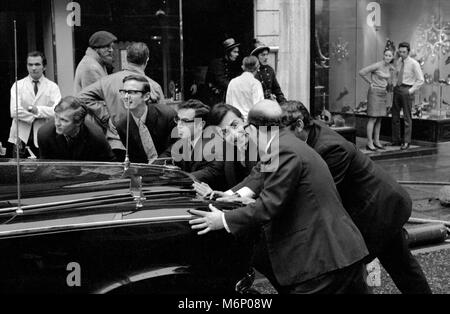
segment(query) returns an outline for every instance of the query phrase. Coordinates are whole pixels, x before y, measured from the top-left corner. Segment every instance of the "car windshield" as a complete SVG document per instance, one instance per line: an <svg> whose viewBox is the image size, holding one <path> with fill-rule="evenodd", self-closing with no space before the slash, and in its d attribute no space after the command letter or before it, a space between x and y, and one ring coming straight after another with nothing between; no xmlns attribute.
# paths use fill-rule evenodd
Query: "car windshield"
<svg viewBox="0 0 450 314"><path fill-rule="evenodd" d="M75 162L24 160L20 162L21 202L22 206L39 205L70 200L74 201L88 197L115 197L122 193L130 195L130 178L142 177L142 191L149 192L176 190L191 190L193 181L190 175L170 166L147 165L143 164L132 164L125 172L123 163ZM18 205L17 194L17 165L16 160L0 159L0 209L11 208Z"/></svg>

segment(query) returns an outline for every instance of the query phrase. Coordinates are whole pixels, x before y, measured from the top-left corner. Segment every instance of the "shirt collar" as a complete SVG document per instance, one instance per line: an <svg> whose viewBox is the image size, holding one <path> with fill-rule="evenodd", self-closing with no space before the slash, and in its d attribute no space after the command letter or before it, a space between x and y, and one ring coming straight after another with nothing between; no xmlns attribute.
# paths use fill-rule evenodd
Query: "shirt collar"
<svg viewBox="0 0 450 314"><path fill-rule="evenodd" d="M42 83L45 78L45 75L43 74L39 80L38 79L39 84L43 84ZM30 76L32 75L28 75L28 78L31 83L33 83L34 79Z"/></svg>
<svg viewBox="0 0 450 314"><path fill-rule="evenodd" d="M142 116L139 118L135 116L131 113L137 124L139 125L139 122L142 121L144 125L147 119L148 109L148 108L149 107L145 106L144 112Z"/></svg>
<svg viewBox="0 0 450 314"><path fill-rule="evenodd" d="M145 72L141 69L143 68L138 67L138 66L131 63L128 63L124 68L124 70L127 70L132 72L136 72L140 74L145 76Z"/></svg>

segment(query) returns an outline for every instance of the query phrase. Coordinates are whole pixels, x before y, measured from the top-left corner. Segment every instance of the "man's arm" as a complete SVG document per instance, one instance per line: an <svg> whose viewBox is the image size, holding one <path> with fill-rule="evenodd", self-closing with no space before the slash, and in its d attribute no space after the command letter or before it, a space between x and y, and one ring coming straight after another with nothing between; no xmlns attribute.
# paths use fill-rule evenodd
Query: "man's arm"
<svg viewBox="0 0 450 314"><path fill-rule="evenodd" d="M253 91L252 90L253 102L254 105L258 103L263 100L264 100L264 93L261 82L257 80L256 79L252 87Z"/></svg>
<svg viewBox="0 0 450 314"><path fill-rule="evenodd" d="M414 62L413 64L414 68L413 68L415 75L416 80L409 92L412 94L420 88L424 83L424 78L423 73L418 62Z"/></svg>
<svg viewBox="0 0 450 314"><path fill-rule="evenodd" d="M232 234L239 235L245 233L250 229L257 228L267 223L284 211L287 207L286 205L291 199L301 179L301 170L302 164L298 156L293 152L283 152L281 151L279 155L279 166L277 171L265 173L264 188L256 202L245 207L239 208L225 213L225 220Z"/></svg>
<svg viewBox="0 0 450 314"><path fill-rule="evenodd" d="M276 75L277 74L273 73L273 79L274 77L272 84L272 91L273 93L276 97L278 103L282 103L286 101L286 99L277 80Z"/></svg>
<svg viewBox="0 0 450 314"><path fill-rule="evenodd" d="M10 93L10 114L11 118L20 120L21 121L32 124L36 117L33 113L32 113L25 109L22 105L22 98L20 95L20 88L19 90L18 109L16 113L16 82L12 87Z"/></svg>
<svg viewBox="0 0 450 314"><path fill-rule="evenodd" d="M217 87L225 91L227 88L230 81L228 79L225 73L225 71L223 63L216 61L218 62L214 62L211 64L212 72L214 78L214 82L215 87Z"/></svg>
<svg viewBox="0 0 450 314"><path fill-rule="evenodd" d="M316 150L326 163L333 177L334 181L337 186L342 183L345 178L351 163L352 159L350 155L350 150L344 147L345 144L336 144L329 147L320 148L320 147Z"/></svg>
<svg viewBox="0 0 450 314"><path fill-rule="evenodd" d="M249 175L245 179L230 190L233 193L238 193L242 197L251 197L259 195L263 188L264 184L264 177L260 170L261 170L261 164L259 163L254 167L253 167ZM249 195L249 190L251 191L252 195Z"/></svg>
<svg viewBox="0 0 450 314"><path fill-rule="evenodd" d="M49 119L54 117L55 116L54 109L61 99L61 95L60 90L58 86L52 82L49 84L50 94L50 101L48 104L44 104L41 106L37 106L38 113L37 113L36 117L42 119Z"/></svg>

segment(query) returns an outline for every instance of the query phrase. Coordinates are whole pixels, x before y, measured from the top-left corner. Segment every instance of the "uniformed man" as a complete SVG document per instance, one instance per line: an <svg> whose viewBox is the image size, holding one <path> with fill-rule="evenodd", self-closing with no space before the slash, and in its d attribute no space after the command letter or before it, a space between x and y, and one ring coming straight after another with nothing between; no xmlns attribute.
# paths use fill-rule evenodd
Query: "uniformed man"
<svg viewBox="0 0 450 314"><path fill-rule="evenodd" d="M224 51L224 56L213 60L210 64L206 76L206 83L208 88L209 94L206 101L209 106L212 106L218 103L225 101L225 97L229 82L234 78L238 76L242 73L238 59L239 55L239 49L240 43L237 43L233 38L229 38L222 43Z"/></svg>
<svg viewBox="0 0 450 314"><path fill-rule="evenodd" d="M268 59L270 51L270 48L258 40L254 38L254 50L250 53L258 58L260 65L259 69L255 76L261 83L264 91L264 95L265 99L275 100L279 103L285 102L286 99L283 93L277 80L275 71L268 63Z"/></svg>

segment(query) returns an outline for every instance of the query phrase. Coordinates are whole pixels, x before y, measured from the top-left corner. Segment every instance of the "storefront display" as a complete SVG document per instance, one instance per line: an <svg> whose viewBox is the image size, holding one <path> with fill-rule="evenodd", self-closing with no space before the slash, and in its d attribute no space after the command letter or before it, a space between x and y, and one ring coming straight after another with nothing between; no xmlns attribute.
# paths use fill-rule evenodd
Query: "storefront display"
<svg viewBox="0 0 450 314"><path fill-rule="evenodd" d="M390 44L397 48L400 42L409 42L411 46L410 56L418 61L424 75L424 85L415 93L412 112L414 120L449 120L450 125L450 1L440 0L380 0L376 1L362 0L315 0L314 30L316 47L312 52L313 57L315 94L313 107L316 114L326 109L333 115L337 114L356 117L366 115L368 84L357 74L361 69L369 65L382 60L385 47ZM392 91L388 95L388 109L385 117L390 117L390 108L392 104Z"/></svg>

